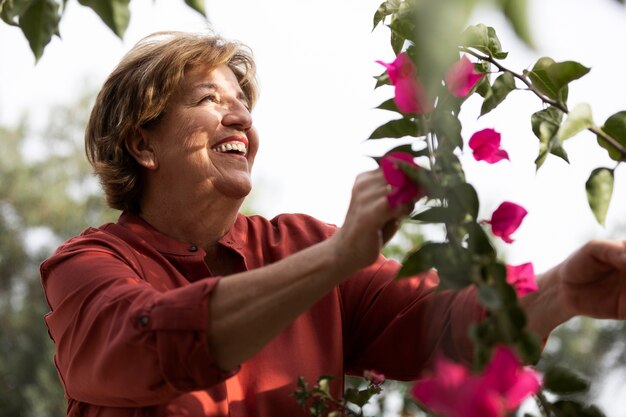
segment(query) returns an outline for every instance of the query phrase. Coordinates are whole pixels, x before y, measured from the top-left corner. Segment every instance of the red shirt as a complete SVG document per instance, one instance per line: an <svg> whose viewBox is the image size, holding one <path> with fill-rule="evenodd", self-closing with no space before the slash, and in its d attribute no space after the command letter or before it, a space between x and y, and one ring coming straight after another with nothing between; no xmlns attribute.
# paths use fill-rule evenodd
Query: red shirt
<svg viewBox="0 0 626 417"><path fill-rule="evenodd" d="M55 360L68 402L68 416L110 417L307 416L290 395L295 391L298 376L303 376L312 384L321 375L334 375L339 379L330 387L337 397L343 391L343 373L361 374L364 369L374 369L393 379L416 379L441 351L451 358L467 359L471 348L467 335L468 326L483 314L472 291L434 293L437 281L435 273L397 282L393 280L400 265L381 256L376 263L349 278L314 305L235 372L226 373L217 368L206 342L210 292L221 277L213 277L202 248L162 235L136 215L124 212L117 223L89 229L63 244L41 267L42 281L51 310L45 319L56 346ZM274 262L330 237L338 229L305 215L285 214L270 220L257 216L239 216L234 226L220 241L221 249L234 251L240 261L239 270L251 270Z"/></svg>

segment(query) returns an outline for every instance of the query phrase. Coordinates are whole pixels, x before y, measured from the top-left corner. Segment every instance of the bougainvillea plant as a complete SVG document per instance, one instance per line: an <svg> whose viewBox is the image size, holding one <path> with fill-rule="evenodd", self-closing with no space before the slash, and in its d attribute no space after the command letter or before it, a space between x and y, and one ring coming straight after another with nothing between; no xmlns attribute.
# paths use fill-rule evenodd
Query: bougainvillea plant
<svg viewBox="0 0 626 417"><path fill-rule="evenodd" d="M537 97L537 111L530 116L530 126L540 145L535 164L538 170L550 154L568 161L564 141L584 130L590 130L617 165L626 160L626 111L616 112L599 127L593 122L589 104L579 104L570 109L568 98L569 84L587 74L590 69L575 61L558 62L543 56L529 69L517 73L502 64L507 56L494 29L482 24L466 26L452 9L464 2L427 2L415 0L386 0L374 15L374 28L385 24L391 31L391 46L397 57L391 62L377 61L385 70L377 77L376 88L389 84L393 89L393 96L379 105L379 109L393 112L397 117L375 129L368 140L413 137L412 144L395 147L378 159L391 190L387 198L392 206L419 199L410 221L422 224L440 224L445 236L441 241L428 241L405 255L398 280L435 268L440 276L440 288L455 291L474 285L481 304L489 314L470 330L475 356L471 369L443 358L438 359L434 372L417 382L411 391L416 402L430 415L453 417L468 416L494 417L512 415L527 397L534 396L541 416L603 416L597 407L578 402L570 394L587 390L589 385L577 375L560 366L549 369L542 375L528 367L538 362L542 349L542 341L524 329L526 320L517 298L537 289L532 262L509 266L499 257L493 241L499 239L508 244L514 244L513 234L523 223L527 210L517 202L503 201L488 219L479 218L479 198L474 186L467 182L459 156L468 146L477 163L493 164L510 159L507 151L501 148L501 136L494 128L473 133L467 140L462 137L460 114L467 97L478 94L483 101L479 117L495 109L513 91L525 91ZM603 225L611 198L615 166L594 169L586 184L589 205L598 222ZM513 5L514 1L503 1L505 12ZM451 35L450 27L460 29ZM468 9L459 14L468 17Z"/></svg>

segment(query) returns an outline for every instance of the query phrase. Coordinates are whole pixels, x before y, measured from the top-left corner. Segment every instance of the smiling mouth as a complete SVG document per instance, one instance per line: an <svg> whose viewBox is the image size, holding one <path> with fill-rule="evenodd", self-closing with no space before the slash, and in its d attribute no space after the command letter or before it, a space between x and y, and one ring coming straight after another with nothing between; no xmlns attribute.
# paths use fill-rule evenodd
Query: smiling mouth
<svg viewBox="0 0 626 417"><path fill-rule="evenodd" d="M237 155L246 156L247 154L247 147L244 143L237 141L232 141L220 144L219 144L210 149L210 150L220 153L233 154Z"/></svg>

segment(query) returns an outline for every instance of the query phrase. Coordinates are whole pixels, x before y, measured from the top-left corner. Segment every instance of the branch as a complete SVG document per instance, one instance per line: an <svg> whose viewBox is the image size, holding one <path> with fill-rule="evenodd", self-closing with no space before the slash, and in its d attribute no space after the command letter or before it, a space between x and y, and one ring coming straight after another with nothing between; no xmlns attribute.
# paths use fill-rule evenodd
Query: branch
<svg viewBox="0 0 626 417"><path fill-rule="evenodd" d="M569 114L568 108L561 103L546 96L536 89L536 87L530 82L526 76L515 72L505 67L497 61L491 56L481 54L471 49L464 47L460 47L460 50L469 54L483 61L489 62L498 68L502 72L508 72L527 86L528 90L532 91L533 93L545 103L559 109L565 114ZM600 137L616 150L619 152L622 159L626 159L626 150L616 139L597 127L593 126L586 129Z"/></svg>

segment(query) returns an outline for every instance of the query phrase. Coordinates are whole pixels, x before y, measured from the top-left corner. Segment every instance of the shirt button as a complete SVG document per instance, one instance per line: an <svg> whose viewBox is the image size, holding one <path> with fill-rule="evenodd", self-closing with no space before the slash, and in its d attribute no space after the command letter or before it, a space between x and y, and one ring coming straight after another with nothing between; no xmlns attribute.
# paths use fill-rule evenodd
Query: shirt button
<svg viewBox="0 0 626 417"><path fill-rule="evenodd" d="M197 245L191 245L188 247L188 251L193 252L197 252L198 250L198 249Z"/></svg>
<svg viewBox="0 0 626 417"><path fill-rule="evenodd" d="M146 327L149 323L150 320L148 316L140 316L139 319L139 323L142 327Z"/></svg>

